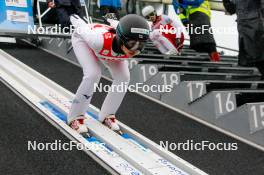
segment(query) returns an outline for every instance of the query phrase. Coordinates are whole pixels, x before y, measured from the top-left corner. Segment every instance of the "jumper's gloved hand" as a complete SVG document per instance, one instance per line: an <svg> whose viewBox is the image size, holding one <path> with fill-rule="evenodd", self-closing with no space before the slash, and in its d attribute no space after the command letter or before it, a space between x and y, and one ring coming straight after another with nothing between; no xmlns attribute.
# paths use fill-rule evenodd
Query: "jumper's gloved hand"
<svg viewBox="0 0 264 175"><path fill-rule="evenodd" d="M104 23L113 27L114 28L116 28L119 22L115 14L116 13L107 13L107 14L103 16L104 20Z"/></svg>
<svg viewBox="0 0 264 175"><path fill-rule="evenodd" d="M183 47L183 42L182 44L181 38L176 38L176 46L178 47L176 47L179 53L180 53Z"/></svg>

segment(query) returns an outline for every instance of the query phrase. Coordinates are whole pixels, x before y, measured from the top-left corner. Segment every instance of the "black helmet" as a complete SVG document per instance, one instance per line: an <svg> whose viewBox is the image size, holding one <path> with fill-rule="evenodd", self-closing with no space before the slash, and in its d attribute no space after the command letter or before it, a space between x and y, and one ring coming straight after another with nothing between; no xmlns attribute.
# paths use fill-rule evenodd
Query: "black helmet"
<svg viewBox="0 0 264 175"><path fill-rule="evenodd" d="M117 41L119 45L125 45L126 48L130 50L137 50L141 51L149 37L149 33L150 29L148 22L142 17L134 14L130 14L121 18L117 27L116 31L117 37Z"/></svg>

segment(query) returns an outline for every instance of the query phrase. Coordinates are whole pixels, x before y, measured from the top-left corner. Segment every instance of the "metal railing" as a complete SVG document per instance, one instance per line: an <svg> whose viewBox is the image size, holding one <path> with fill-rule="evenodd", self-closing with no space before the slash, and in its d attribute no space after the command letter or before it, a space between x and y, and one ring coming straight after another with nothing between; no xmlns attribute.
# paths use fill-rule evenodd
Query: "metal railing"
<svg viewBox="0 0 264 175"><path fill-rule="evenodd" d="M43 25L42 20L45 15L49 13L48 12L53 8L48 7L43 13L41 13L40 2L46 2L46 0L37 0L37 14L39 25L39 27L42 27ZM80 0L85 10L85 19L86 19L88 23L92 23L92 19L89 15L87 7L88 7L89 7L89 3L90 1L88 0L88 6L87 5L84 0ZM54 3L54 0L53 1Z"/></svg>

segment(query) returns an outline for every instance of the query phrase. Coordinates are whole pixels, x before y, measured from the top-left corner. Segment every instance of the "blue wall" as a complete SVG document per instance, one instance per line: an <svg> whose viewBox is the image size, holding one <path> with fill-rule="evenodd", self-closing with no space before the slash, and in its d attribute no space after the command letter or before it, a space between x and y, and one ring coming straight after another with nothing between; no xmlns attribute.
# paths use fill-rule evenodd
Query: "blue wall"
<svg viewBox="0 0 264 175"><path fill-rule="evenodd" d="M0 31L13 32L21 32L26 33L28 29L28 25L34 25L33 18L32 2L31 1L33 0L27 0L27 8L17 7L6 6L5 0L1 0L0 3ZM6 10L11 10L24 12L28 12L29 16L29 23L16 22L12 21L8 21L7 19Z"/></svg>

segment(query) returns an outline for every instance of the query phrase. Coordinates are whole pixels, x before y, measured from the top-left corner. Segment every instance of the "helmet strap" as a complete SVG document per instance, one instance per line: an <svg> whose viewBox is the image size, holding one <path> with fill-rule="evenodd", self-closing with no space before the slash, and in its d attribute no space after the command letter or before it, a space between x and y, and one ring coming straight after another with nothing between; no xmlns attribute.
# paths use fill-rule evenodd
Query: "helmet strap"
<svg viewBox="0 0 264 175"><path fill-rule="evenodd" d="M139 44L138 40L135 45L130 49L128 50L134 51L138 50Z"/></svg>
<svg viewBox="0 0 264 175"><path fill-rule="evenodd" d="M122 47L122 43L121 42L123 41L118 41L117 36L115 36L113 40L112 47L113 51L116 53L120 54L124 54L124 53L121 47Z"/></svg>

